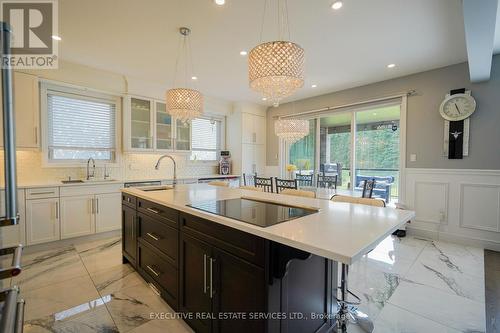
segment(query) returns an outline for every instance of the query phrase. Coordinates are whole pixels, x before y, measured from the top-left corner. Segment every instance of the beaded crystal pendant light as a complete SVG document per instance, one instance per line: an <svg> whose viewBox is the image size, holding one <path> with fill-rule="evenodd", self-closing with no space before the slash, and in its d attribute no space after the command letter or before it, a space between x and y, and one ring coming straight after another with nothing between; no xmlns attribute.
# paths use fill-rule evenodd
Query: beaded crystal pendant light
<svg viewBox="0 0 500 333"><path fill-rule="evenodd" d="M182 40L182 44L178 54L175 67L174 82L174 87L176 84L176 76L179 63L179 54L184 53L185 69L184 71L185 75L182 87L167 90L166 95L166 108L168 113L174 117L184 122L188 122L203 115L203 95L198 91L194 89L188 88L188 63L191 58L188 54L190 51L190 46L188 41L188 37L191 32L189 28L181 27L179 30ZM192 69L192 63L191 65L191 71Z"/></svg>
<svg viewBox="0 0 500 333"><path fill-rule="evenodd" d="M302 119L279 119L275 121L275 134L284 140L289 143L293 143L303 138L309 134L309 121Z"/></svg>
<svg viewBox="0 0 500 333"><path fill-rule="evenodd" d="M304 50L298 44L285 40L284 35L290 40L290 35L288 23L288 19L287 0L276 0L278 3L278 13L279 39L274 41L266 42L259 44L250 51L248 61L249 82L252 89L262 94L266 99L271 101L277 107L282 99L291 95L304 84ZM267 5L267 0L265 2L261 34L261 43Z"/></svg>

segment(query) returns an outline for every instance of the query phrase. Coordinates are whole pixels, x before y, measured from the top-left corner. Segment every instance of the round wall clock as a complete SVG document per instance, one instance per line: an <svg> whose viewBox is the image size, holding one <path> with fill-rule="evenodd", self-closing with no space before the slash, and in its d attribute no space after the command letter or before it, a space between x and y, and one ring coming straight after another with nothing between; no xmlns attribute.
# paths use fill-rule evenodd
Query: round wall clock
<svg viewBox="0 0 500 333"><path fill-rule="evenodd" d="M441 115L445 120L452 121L458 121L466 119L472 115L476 108L476 102L474 98L469 94L465 93L460 93L456 94L448 95L443 101L440 106L439 110Z"/></svg>

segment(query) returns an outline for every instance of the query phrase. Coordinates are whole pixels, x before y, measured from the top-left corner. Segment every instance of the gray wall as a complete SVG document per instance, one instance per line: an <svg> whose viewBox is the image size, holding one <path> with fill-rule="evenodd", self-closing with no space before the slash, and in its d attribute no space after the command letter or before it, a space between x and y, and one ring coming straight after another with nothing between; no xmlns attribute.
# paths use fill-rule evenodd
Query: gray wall
<svg viewBox="0 0 500 333"><path fill-rule="evenodd" d="M385 96L412 89L417 90L418 96L408 97L407 130L407 167L412 168L487 169L500 170L500 55L493 57L493 65L491 79L487 82L474 84L470 83L467 64L465 63L451 66L390 80L310 98L295 102L294 111L298 112L330 106L342 105ZM443 131L444 121L439 114L439 105L450 90L463 87L470 89L477 102L477 108L471 119L469 155L462 160L448 160L443 154ZM272 116L292 113L290 102L277 108L269 107L267 115L267 165L276 166L279 162L277 157L278 151L278 139L274 133L274 120ZM408 161L410 154L417 154L417 162Z"/></svg>

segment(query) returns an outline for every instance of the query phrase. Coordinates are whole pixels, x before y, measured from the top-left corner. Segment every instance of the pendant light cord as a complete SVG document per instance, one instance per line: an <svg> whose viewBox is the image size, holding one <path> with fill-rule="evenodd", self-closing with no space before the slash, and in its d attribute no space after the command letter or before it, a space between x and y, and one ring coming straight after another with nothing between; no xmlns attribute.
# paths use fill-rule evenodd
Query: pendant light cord
<svg viewBox="0 0 500 333"><path fill-rule="evenodd" d="M278 40L282 41L286 39L291 41L291 36L289 24L288 4L288 0L276 0L276 4L278 27ZM259 39L259 43L263 43L264 27L265 25L266 15L268 4L268 0L264 0L264 6L261 26ZM269 5L271 8L272 6L270 3Z"/></svg>

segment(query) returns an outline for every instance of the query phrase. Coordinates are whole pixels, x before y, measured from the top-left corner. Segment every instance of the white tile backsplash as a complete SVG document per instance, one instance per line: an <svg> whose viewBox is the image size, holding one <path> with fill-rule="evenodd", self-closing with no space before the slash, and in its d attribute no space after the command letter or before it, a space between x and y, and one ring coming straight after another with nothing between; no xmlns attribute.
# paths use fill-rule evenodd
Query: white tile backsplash
<svg viewBox="0 0 500 333"><path fill-rule="evenodd" d="M86 174L86 163L79 167L42 167L42 153L38 151L17 151L17 161L18 183L23 184L57 181L68 178L69 175L73 178L84 178ZM114 179L138 179L173 178L173 169L169 160L164 160L161 165L160 170L155 170L154 166L157 160L163 154L144 154L122 153L119 159L119 163L112 166L107 166L109 171L110 177ZM188 154L172 154L177 162L177 177L195 177L217 173L217 167L198 162L190 162ZM96 168L96 178L103 178L104 169L102 164L98 164ZM0 182L3 182L3 173L4 165L0 162L0 170L2 178ZM0 151L0 160L3 160L3 151Z"/></svg>

